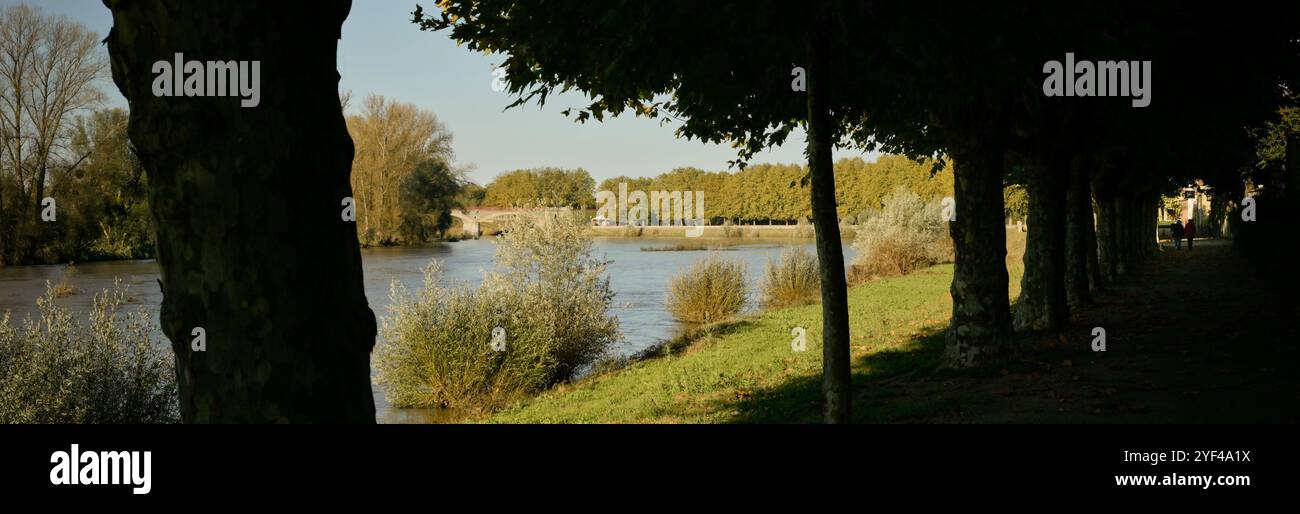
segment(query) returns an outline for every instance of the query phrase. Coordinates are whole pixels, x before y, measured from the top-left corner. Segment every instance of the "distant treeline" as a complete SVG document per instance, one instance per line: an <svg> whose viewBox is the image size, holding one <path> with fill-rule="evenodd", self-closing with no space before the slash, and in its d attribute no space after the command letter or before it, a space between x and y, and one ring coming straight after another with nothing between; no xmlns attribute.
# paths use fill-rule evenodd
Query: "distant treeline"
<svg viewBox="0 0 1300 514"><path fill-rule="evenodd" d="M481 205L493 207L532 205L568 206L578 208L594 208L594 192L601 191L619 193L620 184L627 183L627 191L703 191L705 200L705 216L710 219L735 223L796 222L810 217L809 189L803 182L806 166L786 164L755 164L734 172L719 171L711 172L695 168L678 168L651 178L619 176L603 180L597 186L585 170L565 170L547 169L514 171L500 175L485 187ZM854 223L859 217L879 209L884 198L902 185L927 200L952 196L953 180L950 164L935 171L932 161L915 161L902 156L884 155L872 163L859 158L843 159L835 164L837 196L841 218Z"/></svg>

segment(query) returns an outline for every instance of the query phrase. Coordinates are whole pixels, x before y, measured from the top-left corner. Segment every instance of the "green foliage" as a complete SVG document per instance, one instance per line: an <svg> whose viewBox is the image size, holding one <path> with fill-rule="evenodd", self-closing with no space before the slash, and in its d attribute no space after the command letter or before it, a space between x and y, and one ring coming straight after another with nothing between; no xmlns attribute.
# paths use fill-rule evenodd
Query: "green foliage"
<svg viewBox="0 0 1300 514"><path fill-rule="evenodd" d="M1278 167L1284 163L1287 152L1288 139L1300 133L1300 108L1294 105L1300 103L1300 92L1292 91L1287 97L1288 102L1293 105L1280 107L1274 118L1266 121L1263 128L1255 130L1257 167L1261 168Z"/></svg>
<svg viewBox="0 0 1300 514"><path fill-rule="evenodd" d="M680 341L671 356L634 361L609 374L584 378L571 387L546 392L488 417L490 423L769 423L820 422L822 334L821 305L808 305L768 310ZM854 337L853 363L854 383L862 383L899 374L934 371L942 349L942 336L951 312L952 265L939 265L909 275L876 281L848 288L851 330ZM872 395L857 395L853 409L855 422L889 422L913 413L882 411ZM1008 260L1019 261L1024 247L1024 233L1008 232ZM792 327L806 328L806 352L791 352ZM1009 298L1017 298L1023 268L1009 266ZM912 408L923 411L938 406L918 405Z"/></svg>
<svg viewBox="0 0 1300 514"><path fill-rule="evenodd" d="M1161 196L1161 207L1169 217L1176 219L1181 219L1181 214L1185 208L1184 200L1179 196Z"/></svg>
<svg viewBox="0 0 1300 514"><path fill-rule="evenodd" d="M843 159L836 164L836 190L840 215L849 222L860 223L884 205L887 197L899 187L905 187L927 201L953 196L953 170L950 162L938 170L934 170L935 162L928 159L916 160L900 155L883 155L875 163L868 163L859 158Z"/></svg>
<svg viewBox="0 0 1300 514"><path fill-rule="evenodd" d="M172 352L162 342L151 339L154 328L151 316L143 310L126 313L122 311L129 298L127 288L119 281L114 289L96 295L91 306L88 326L73 317L70 311L55 304L52 289L37 301L40 320L27 319L19 328L12 325L7 313L0 320L0 423L173 423L179 420Z"/></svg>
<svg viewBox="0 0 1300 514"><path fill-rule="evenodd" d="M553 168L538 168L511 171L499 175L486 186L486 192L482 204L493 207L529 207L534 206L555 207L594 208L594 194L595 182L588 172L582 169L568 170Z"/></svg>
<svg viewBox="0 0 1300 514"><path fill-rule="evenodd" d="M15 206L25 202L31 206L33 198L15 198L16 183L0 177L5 210L0 217L0 231L11 232L22 248L13 259L18 262L65 262L69 260L136 259L152 257L154 250L151 220L146 195L147 180L142 166L132 150L127 135L128 113L122 109L103 109L79 117L68 129L68 157L60 160L49 170L50 178L46 194L56 200L57 221L52 223L14 223L19 216ZM23 217L35 219L39 212Z"/></svg>
<svg viewBox="0 0 1300 514"><path fill-rule="evenodd" d="M765 266L762 287L762 303L769 307L783 307L801 304L816 298L820 291L819 265L816 256L802 248L789 248L782 251L776 260L769 258Z"/></svg>
<svg viewBox="0 0 1300 514"><path fill-rule="evenodd" d="M714 252L696 261L686 270L671 278L666 298L667 309L678 321L706 324L722 321L740 312L746 301L748 294L745 265L742 260L725 258Z"/></svg>
<svg viewBox="0 0 1300 514"><path fill-rule="evenodd" d="M953 258L953 247L946 222L942 219L942 207L938 200L927 203L914 193L901 186L885 199L884 207L868 219L859 232L853 243L859 255L853 267L854 279L860 279L881 276L892 276L905 274L943 262L951 262Z"/></svg>
<svg viewBox="0 0 1300 514"><path fill-rule="evenodd" d="M582 220L568 212L543 212L533 216L515 216L498 242L494 269L486 274L483 284L475 290L462 285L443 286L441 267L436 261L425 270L423 289L413 294L395 281L391 291L390 314L382 319L382 339L374 352L375 381L392 404L402 407L448 407L465 410L485 410L573 377L578 371L600 359L620 336L617 319L608 312L614 295L604 274L606 262L593 256L591 243ZM501 352L493 347L494 337L505 344Z"/></svg>
<svg viewBox="0 0 1300 514"><path fill-rule="evenodd" d="M508 401L514 396L543 388L550 361L540 346L512 331L501 308L508 306L526 307L517 298L497 295L497 290L472 290L465 286L442 286L442 267L435 261L425 268L423 289L411 294L395 280L391 289L389 316L383 319L381 340L374 352L375 384L382 389L388 402L399 407L445 407L465 409ZM496 326L502 326L507 336L508 351L498 353L490 346Z"/></svg>
<svg viewBox="0 0 1300 514"><path fill-rule="evenodd" d="M491 423L649 423L820 422L822 337L821 305L806 305L766 311L685 342L672 356L636 361L613 373L584 379L570 388L547 392L487 418ZM951 265L943 265L907 276L873 282L848 289L851 329L854 339L854 383L863 383L895 373L934 369L940 348L923 346L925 335L943 329L950 312ZM880 421L888 415L871 405L867 395L861 395L854 407L855 421ZM791 351L792 327L806 328L806 352ZM884 357L897 356L894 366L880 366ZM808 383L811 387L795 389L794 385Z"/></svg>
<svg viewBox="0 0 1300 514"><path fill-rule="evenodd" d="M811 215L809 189L800 183L807 172L806 166L787 164L754 164L735 172L708 172L693 168L679 168L651 178L617 177L601 181L598 190L620 193L620 184L627 184L627 191L703 191L705 202L704 216L717 222L790 224L809 219ZM874 162L867 162L860 158L843 159L834 164L839 215L847 222L856 223L866 219L866 215L882 206L885 197L900 185L915 191L927 200L952 196L952 170L950 165L932 173L934 161L924 160L919 161L896 155L884 155Z"/></svg>
<svg viewBox="0 0 1300 514"><path fill-rule="evenodd" d="M486 190L484 187L472 182L467 182L461 184L461 188L454 201L455 205L468 208L482 206L486 195Z"/></svg>
<svg viewBox="0 0 1300 514"><path fill-rule="evenodd" d="M629 112L642 118L678 120L678 137L732 145L745 161L765 148L781 144L807 117L807 96L791 92L791 63L808 63L806 24L772 24L781 11L777 4L727 1L701 3L681 2L587 2L565 1L542 4L518 1L442 1L432 14L417 5L412 19L423 30L447 30L451 39L476 51L504 54L507 90L519 97L514 105L545 101L550 95L576 89L586 94L591 103L573 110L576 121L599 120ZM893 97L877 97L875 84L891 84L865 73L880 47L864 43L846 25L831 23L832 19L852 20L873 19L876 8L849 2L807 9L803 20L814 26L836 28L818 32L833 41L820 79L852 94L834 95L827 104L840 121L867 112L860 108L864 98L888 104Z"/></svg>
<svg viewBox="0 0 1300 514"><path fill-rule="evenodd" d="M429 241L442 236L452 223L451 211L460 192L461 183L444 161L424 161L402 180L399 197L402 221L398 231L402 239L408 243Z"/></svg>
<svg viewBox="0 0 1300 514"><path fill-rule="evenodd" d="M1004 198L1004 217L1008 222L1022 221L1026 220L1028 213L1028 196L1027 189L1024 185L1014 184L1004 186L1003 200Z"/></svg>
<svg viewBox="0 0 1300 514"><path fill-rule="evenodd" d="M370 94L362 102L360 113L346 116L348 130L355 147L350 179L356 211L356 226L360 243L371 246L420 243L441 235L450 222L448 210L459 191L460 173L453 168L452 134L434 113L411 103L394 101L379 95Z"/></svg>

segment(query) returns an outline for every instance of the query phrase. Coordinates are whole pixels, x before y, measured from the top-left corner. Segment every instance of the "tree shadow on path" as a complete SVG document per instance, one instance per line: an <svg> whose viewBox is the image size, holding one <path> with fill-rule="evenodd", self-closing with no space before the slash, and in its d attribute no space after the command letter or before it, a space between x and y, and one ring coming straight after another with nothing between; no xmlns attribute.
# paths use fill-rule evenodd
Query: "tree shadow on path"
<svg viewBox="0 0 1300 514"><path fill-rule="evenodd" d="M1017 360L999 367L956 372L938 370L936 364L943 345L943 331L937 327L892 350L873 353L854 359L854 422L985 423L1292 423L1300 421L1300 375L1297 371L1300 307L1278 281L1257 275L1226 240L1198 240L1194 251L1165 249L1111 286L1107 295L1092 305L1073 311L1070 326L1058 334L1018 333L1024 352ZM820 422L820 376L796 379L727 406L738 412L734 422ZM1092 351L1094 327L1106 330L1106 352Z"/></svg>

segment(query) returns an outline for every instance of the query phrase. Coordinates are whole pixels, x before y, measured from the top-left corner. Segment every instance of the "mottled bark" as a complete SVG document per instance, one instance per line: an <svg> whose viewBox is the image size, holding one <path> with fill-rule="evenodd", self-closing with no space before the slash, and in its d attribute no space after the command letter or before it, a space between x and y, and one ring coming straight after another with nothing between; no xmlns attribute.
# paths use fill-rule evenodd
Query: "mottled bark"
<svg viewBox="0 0 1300 514"><path fill-rule="evenodd" d="M1242 201L1245 195L1245 182L1242 180L1230 180L1225 183L1216 185L1216 195L1224 195L1228 200L1229 206L1225 208L1224 221L1226 232L1225 236L1235 238L1241 229L1241 215L1243 206ZM1256 213L1258 214L1258 205Z"/></svg>
<svg viewBox="0 0 1300 514"><path fill-rule="evenodd" d="M1029 226L1023 263L1025 268L1022 278L1021 293L1016 304L1013 326L1017 329L1044 330L1060 329L1068 320L1065 284L1066 194L1069 172L1065 159L1048 153L1032 158L1027 185Z"/></svg>
<svg viewBox="0 0 1300 514"><path fill-rule="evenodd" d="M341 26L350 8L350 1L209 2L204 0L105 0L115 20L107 41L115 83L130 103L129 135L146 170L164 298L161 311L163 329L175 350L181 412L185 422L375 422L368 361L377 328L363 291L360 255L354 223L341 221L341 200L350 195L349 176L353 152L339 103L336 52ZM165 97L152 94L153 62L172 59L179 52L187 60L260 61L260 106L243 108L238 97ZM206 351L191 350L196 326L206 332Z"/></svg>
<svg viewBox="0 0 1300 514"><path fill-rule="evenodd" d="M9 217L5 209L3 180L0 176L0 265L7 265L7 253L10 247L10 231L9 227L13 225L9 221Z"/></svg>
<svg viewBox="0 0 1300 514"><path fill-rule="evenodd" d="M1226 222L1227 209L1230 196L1230 189L1222 186L1216 188L1211 198L1211 204L1210 211L1207 217L1206 235L1214 237L1219 237L1223 236L1223 227Z"/></svg>
<svg viewBox="0 0 1300 514"><path fill-rule="evenodd" d="M1094 197L1086 200L1091 210L1084 230L1088 233L1085 240L1085 247L1087 254L1087 266L1089 293L1093 298L1105 292L1105 280L1103 276L1098 247L1100 239L1099 230L1100 225L1097 213L1097 204Z"/></svg>
<svg viewBox="0 0 1300 514"><path fill-rule="evenodd" d="M850 421L851 395L850 340L845 271L843 262L842 243L838 224L832 155L835 130L827 101L830 85L821 79L825 64L826 45L819 35L813 37L808 45L809 67L807 71L808 103L807 157L809 161L812 222L815 233L821 283L823 338L823 373L824 419L826 423L846 423Z"/></svg>
<svg viewBox="0 0 1300 514"><path fill-rule="evenodd" d="M1097 217L1097 242L1098 260L1100 273L1105 283L1114 283L1118 275L1118 257L1116 227L1116 213L1114 196L1101 187L1094 186Z"/></svg>
<svg viewBox="0 0 1300 514"><path fill-rule="evenodd" d="M1160 244L1158 238L1159 211L1161 203L1160 195L1156 192L1146 192L1143 208L1144 245L1147 250L1147 256L1150 257L1157 255L1160 250Z"/></svg>
<svg viewBox="0 0 1300 514"><path fill-rule="evenodd" d="M949 328L945 336L944 367L969 367L1005 358L1014 351L1006 265L1006 236L1003 215L1003 167L1005 147L1000 138L990 137L952 149L954 167L955 219L949 223L954 245L955 264L951 290L953 309Z"/></svg>
<svg viewBox="0 0 1300 514"><path fill-rule="evenodd" d="M1072 307L1091 303L1091 291L1093 287L1090 278L1090 266L1094 273L1096 266L1089 261L1096 256L1091 193L1086 160L1077 156L1071 163L1069 174L1069 183L1065 202L1066 218L1065 237L1065 288L1067 301Z"/></svg>
<svg viewBox="0 0 1300 514"><path fill-rule="evenodd" d="M1285 179L1286 183L1283 192L1291 208L1289 212L1300 212L1300 131L1288 132L1285 154Z"/></svg>
<svg viewBox="0 0 1300 514"><path fill-rule="evenodd" d="M1113 207L1113 233L1112 237L1114 248L1114 262L1116 276L1127 274L1131 260L1131 247L1129 211L1125 195L1121 194L1113 197L1111 202Z"/></svg>

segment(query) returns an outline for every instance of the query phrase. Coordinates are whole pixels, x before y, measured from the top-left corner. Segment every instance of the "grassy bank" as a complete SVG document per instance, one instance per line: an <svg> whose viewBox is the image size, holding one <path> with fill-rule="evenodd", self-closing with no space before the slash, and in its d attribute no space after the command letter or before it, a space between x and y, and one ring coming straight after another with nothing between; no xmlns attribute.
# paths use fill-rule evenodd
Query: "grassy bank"
<svg viewBox="0 0 1300 514"><path fill-rule="evenodd" d="M594 376L547 392L485 418L489 422L520 423L647 423L814 422L820 420L821 329L819 304L768 311L714 328L689 344L681 345L661 356L633 362L623 369ZM896 375L934 370L941 352L943 335L951 309L951 265L939 265L905 276L866 283L849 289L854 381L857 391L872 391L871 383ZM877 401L884 392L856 396L854 408L855 422L895 421L945 407L941 404L913 404L885 409ZM797 326L807 330L806 352L792 351L792 332ZM1024 234L1011 235L1009 261L1018 265ZM1019 293L1020 265L1010 267L1012 299Z"/></svg>

